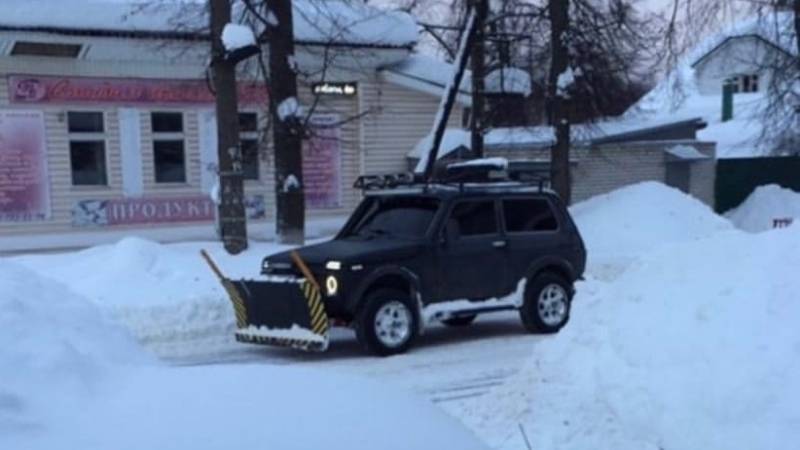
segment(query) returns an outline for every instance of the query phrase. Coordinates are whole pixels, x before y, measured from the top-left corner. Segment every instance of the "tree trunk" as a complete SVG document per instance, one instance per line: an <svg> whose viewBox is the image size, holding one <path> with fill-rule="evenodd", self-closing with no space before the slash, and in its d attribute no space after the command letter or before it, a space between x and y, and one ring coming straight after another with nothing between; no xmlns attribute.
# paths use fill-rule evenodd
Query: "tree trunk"
<svg viewBox="0 0 800 450"><path fill-rule="evenodd" d="M796 44L798 52L798 58L800 61L800 0L794 0L793 3L794 21L794 25Z"/></svg>
<svg viewBox="0 0 800 450"><path fill-rule="evenodd" d="M570 153L570 124L566 104L565 93L560 90L558 84L559 76L569 68L569 57L568 48L565 42L569 25L569 0L550 0L548 7L551 24L551 64L548 82L548 114L549 124L555 128L556 143L551 149L551 185L567 205L571 200L571 187L569 157Z"/></svg>
<svg viewBox="0 0 800 450"><path fill-rule="evenodd" d="M292 12L291 2L282 0L271 0L266 3L277 20L267 25L267 34L269 45L269 58L270 90L273 119L273 138L275 157L276 203L276 230L279 242L289 244L302 244L304 240L305 210L303 177L302 170L302 129L298 115L286 113L285 108L292 103L297 104L297 89L295 68L293 64L294 50Z"/></svg>
<svg viewBox="0 0 800 450"><path fill-rule="evenodd" d="M485 109L485 41L484 30L486 17L488 13L488 0L469 0L469 3L476 13L475 20L475 35L472 43L470 55L472 78L471 83L472 97L470 125L471 135L471 150L478 159L484 156L483 140Z"/></svg>
<svg viewBox="0 0 800 450"><path fill-rule="evenodd" d="M232 254L237 254L246 249L248 244L245 211L242 165L239 136L237 86L236 82L235 63L226 60L224 46L220 38L225 25L231 21L231 6L229 0L210 0L210 24L212 36L212 68L216 107L220 197L217 209L221 236L226 250Z"/></svg>

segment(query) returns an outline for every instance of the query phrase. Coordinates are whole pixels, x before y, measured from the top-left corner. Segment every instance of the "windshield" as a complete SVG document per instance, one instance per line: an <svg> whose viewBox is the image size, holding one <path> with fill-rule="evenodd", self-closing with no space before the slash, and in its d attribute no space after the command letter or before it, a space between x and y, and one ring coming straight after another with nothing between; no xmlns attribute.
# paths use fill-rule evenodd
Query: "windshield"
<svg viewBox="0 0 800 450"><path fill-rule="evenodd" d="M382 235L406 238L418 238L423 237L428 229L439 206L439 200L434 198L418 197L406 197L389 196L385 197L368 197L365 201L365 207L360 209L362 216L355 221L353 226L344 237L372 237Z"/></svg>

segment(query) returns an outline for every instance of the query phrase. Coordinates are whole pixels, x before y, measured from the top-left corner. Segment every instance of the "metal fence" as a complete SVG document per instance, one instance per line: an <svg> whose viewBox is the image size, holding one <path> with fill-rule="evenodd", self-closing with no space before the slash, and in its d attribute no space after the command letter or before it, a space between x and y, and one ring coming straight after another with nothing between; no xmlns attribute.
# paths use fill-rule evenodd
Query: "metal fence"
<svg viewBox="0 0 800 450"><path fill-rule="evenodd" d="M751 158L721 159L717 161L715 188L715 210L719 213L724 212L741 204L757 186L769 184L776 184L800 192L800 157L759 157Z"/></svg>

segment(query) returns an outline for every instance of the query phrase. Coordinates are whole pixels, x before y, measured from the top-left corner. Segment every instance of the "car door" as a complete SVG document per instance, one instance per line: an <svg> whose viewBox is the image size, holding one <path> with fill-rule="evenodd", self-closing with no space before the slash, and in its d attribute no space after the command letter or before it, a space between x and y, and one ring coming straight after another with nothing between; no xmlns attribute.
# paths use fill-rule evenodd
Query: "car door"
<svg viewBox="0 0 800 450"><path fill-rule="evenodd" d="M501 199L501 206L505 235L508 243L510 272L508 279L510 283L506 289L511 289L525 274L526 269L535 261L543 256L556 254L557 249L567 243L559 229L564 225L559 223L558 217L554 212L553 206L547 198L540 196L519 196Z"/></svg>
<svg viewBox="0 0 800 450"><path fill-rule="evenodd" d="M439 248L437 261L439 270L439 300L470 299L479 299L497 296L505 283L508 263L507 243L501 232L497 202L493 199L476 199L460 200L454 203L444 223L444 239Z"/></svg>

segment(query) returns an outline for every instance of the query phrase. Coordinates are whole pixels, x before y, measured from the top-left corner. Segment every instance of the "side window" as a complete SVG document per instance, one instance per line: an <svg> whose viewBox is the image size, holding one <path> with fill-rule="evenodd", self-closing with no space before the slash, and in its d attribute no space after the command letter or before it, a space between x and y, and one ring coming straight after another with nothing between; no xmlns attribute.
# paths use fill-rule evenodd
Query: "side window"
<svg viewBox="0 0 800 450"><path fill-rule="evenodd" d="M458 237L464 237L481 235L494 234L498 232L497 218L495 212L494 200L482 200L480 201L468 201L460 202L455 206L447 223L448 230L448 234Z"/></svg>
<svg viewBox="0 0 800 450"><path fill-rule="evenodd" d="M511 199L503 200L503 212L507 231L511 233L524 232L553 231L558 228L558 223L554 214L548 201L544 199L538 199L531 198L527 199Z"/></svg>
<svg viewBox="0 0 800 450"><path fill-rule="evenodd" d="M179 112L152 112L151 117L151 126L153 137L154 167L156 183L186 183L186 164L183 121L183 114Z"/></svg>
<svg viewBox="0 0 800 450"><path fill-rule="evenodd" d="M76 186L87 185L103 186L107 184L107 178L104 118L103 112L77 112L69 111L67 115L69 137L70 161L72 184Z"/></svg>

